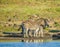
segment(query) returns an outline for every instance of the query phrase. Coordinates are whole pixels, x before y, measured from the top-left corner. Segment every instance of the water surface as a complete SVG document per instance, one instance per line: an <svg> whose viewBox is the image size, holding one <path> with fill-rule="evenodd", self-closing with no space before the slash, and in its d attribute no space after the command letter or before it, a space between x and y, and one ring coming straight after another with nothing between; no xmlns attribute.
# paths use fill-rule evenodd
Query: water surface
<svg viewBox="0 0 60 47"><path fill-rule="evenodd" d="M0 42L0 47L60 47L60 42L58 41L48 41L50 42L46 41L48 42Z"/></svg>

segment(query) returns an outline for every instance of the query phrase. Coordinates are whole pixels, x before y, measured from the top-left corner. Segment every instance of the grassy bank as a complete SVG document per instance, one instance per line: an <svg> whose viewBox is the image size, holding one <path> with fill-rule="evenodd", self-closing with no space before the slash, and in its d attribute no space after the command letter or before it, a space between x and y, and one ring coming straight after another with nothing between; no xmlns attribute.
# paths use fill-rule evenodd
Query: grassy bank
<svg viewBox="0 0 60 47"><path fill-rule="evenodd" d="M12 23L15 22L17 23L18 20L20 23L20 20L27 20L31 15L36 14L40 16L40 17L51 18L55 20L56 22L60 23L60 0L25 0L27 1L23 0L12 0L14 1L10 0L0 0L0 30L3 31L17 31L17 28L15 28L11 26L6 27L4 26L4 22L8 22L8 21L10 18ZM59 26L59 25L58 24L58 26Z"/></svg>

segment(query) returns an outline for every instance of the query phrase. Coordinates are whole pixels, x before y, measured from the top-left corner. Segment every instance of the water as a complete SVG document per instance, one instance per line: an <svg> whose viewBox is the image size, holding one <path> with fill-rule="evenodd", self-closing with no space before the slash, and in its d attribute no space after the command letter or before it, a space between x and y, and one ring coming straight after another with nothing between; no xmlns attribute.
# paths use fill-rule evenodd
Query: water
<svg viewBox="0 0 60 47"><path fill-rule="evenodd" d="M60 47L60 42L58 41L51 41L47 42L0 42L0 47Z"/></svg>

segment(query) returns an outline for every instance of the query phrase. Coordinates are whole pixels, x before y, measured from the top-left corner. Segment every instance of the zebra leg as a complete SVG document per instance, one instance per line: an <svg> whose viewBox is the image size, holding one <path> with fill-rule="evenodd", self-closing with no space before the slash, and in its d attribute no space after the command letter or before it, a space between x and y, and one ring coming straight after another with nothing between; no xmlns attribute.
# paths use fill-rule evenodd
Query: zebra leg
<svg viewBox="0 0 60 47"><path fill-rule="evenodd" d="M24 29L23 36L24 37L26 37L26 29Z"/></svg>
<svg viewBox="0 0 60 47"><path fill-rule="evenodd" d="M43 37L43 27L41 25L39 28L39 37Z"/></svg>
<svg viewBox="0 0 60 47"><path fill-rule="evenodd" d="M28 31L29 29L27 27L26 32L26 37L28 37Z"/></svg>
<svg viewBox="0 0 60 47"><path fill-rule="evenodd" d="M31 36L32 34L30 28L28 31L28 37L33 37Z"/></svg>
<svg viewBox="0 0 60 47"><path fill-rule="evenodd" d="M35 32L35 37L37 37L37 32Z"/></svg>
<svg viewBox="0 0 60 47"><path fill-rule="evenodd" d="M35 32L36 36L37 38L38 36L39 28L37 28Z"/></svg>
<svg viewBox="0 0 60 47"><path fill-rule="evenodd" d="M43 28L40 29L41 34L40 32L42 38L43 36L44 38L43 34L44 36L43 32Z"/></svg>
<svg viewBox="0 0 60 47"><path fill-rule="evenodd" d="M36 34L34 31L34 36L35 38Z"/></svg>
<svg viewBox="0 0 60 47"><path fill-rule="evenodd" d="M44 37L44 35L42 31L41 33L41 37Z"/></svg>
<svg viewBox="0 0 60 47"><path fill-rule="evenodd" d="M40 33L41 33L39 30L38 35L40 38Z"/></svg>

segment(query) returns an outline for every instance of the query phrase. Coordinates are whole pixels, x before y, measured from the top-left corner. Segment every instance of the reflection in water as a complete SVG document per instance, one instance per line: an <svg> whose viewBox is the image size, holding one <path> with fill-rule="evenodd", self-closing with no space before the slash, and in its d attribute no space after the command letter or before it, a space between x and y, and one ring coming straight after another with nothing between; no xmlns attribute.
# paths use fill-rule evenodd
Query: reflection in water
<svg viewBox="0 0 60 47"><path fill-rule="evenodd" d="M56 41L58 42L54 41L51 41L53 42L49 42L39 43L31 43L19 42L4 42L0 43L0 47L60 47L60 42Z"/></svg>
<svg viewBox="0 0 60 47"><path fill-rule="evenodd" d="M42 42L51 41L53 39L27 39L23 40L19 40L22 42Z"/></svg>
<svg viewBox="0 0 60 47"><path fill-rule="evenodd" d="M0 42L43 42L52 41L54 39L50 38L13 38L5 37L7 38L2 38L1 37Z"/></svg>

